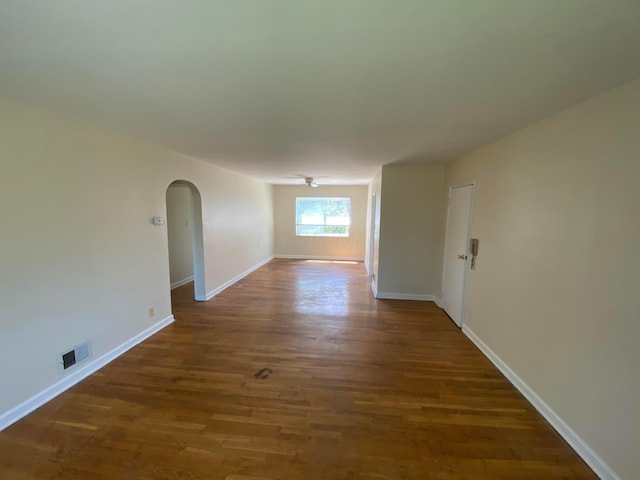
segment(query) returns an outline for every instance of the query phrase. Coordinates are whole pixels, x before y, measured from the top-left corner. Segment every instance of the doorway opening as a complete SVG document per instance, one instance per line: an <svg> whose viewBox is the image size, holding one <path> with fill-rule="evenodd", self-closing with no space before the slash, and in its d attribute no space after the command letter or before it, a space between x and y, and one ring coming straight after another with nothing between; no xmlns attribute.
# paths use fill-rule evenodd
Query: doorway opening
<svg viewBox="0 0 640 480"><path fill-rule="evenodd" d="M374 192L371 197L370 202L369 238L369 248L367 262L367 267L369 276L373 278L374 270L374 261L375 257L374 255L375 237L376 211L376 193Z"/></svg>
<svg viewBox="0 0 640 480"><path fill-rule="evenodd" d="M193 297L196 301L207 301L204 277L204 256L201 195L193 183L182 180L173 181L167 188L166 195L167 229L171 290L192 285Z"/></svg>

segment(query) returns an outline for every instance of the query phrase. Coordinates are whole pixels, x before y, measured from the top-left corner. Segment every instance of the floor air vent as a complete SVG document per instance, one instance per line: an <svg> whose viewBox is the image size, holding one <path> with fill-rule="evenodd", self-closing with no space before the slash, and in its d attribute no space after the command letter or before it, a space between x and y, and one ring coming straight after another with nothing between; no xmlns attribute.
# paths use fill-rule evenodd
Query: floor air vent
<svg viewBox="0 0 640 480"><path fill-rule="evenodd" d="M76 364L81 362L91 357L90 340L83 343L78 345L77 345L72 349L59 355L59 362L60 366L63 371L68 369Z"/></svg>

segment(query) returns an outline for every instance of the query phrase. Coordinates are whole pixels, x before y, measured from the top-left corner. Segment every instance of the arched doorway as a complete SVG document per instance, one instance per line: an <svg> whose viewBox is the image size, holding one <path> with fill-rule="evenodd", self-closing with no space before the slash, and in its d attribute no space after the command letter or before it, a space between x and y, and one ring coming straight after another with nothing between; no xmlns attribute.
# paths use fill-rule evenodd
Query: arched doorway
<svg viewBox="0 0 640 480"><path fill-rule="evenodd" d="M167 227L171 289L193 282L194 296L195 301L206 301L206 291L204 277L204 258L202 212L202 206L200 194L196 186L186 180L176 180L167 187L166 194Z"/></svg>

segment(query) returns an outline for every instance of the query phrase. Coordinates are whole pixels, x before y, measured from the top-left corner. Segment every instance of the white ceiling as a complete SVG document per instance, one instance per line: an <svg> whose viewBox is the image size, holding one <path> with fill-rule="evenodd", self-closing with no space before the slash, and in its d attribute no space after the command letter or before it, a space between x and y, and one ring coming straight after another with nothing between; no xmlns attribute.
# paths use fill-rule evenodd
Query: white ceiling
<svg viewBox="0 0 640 480"><path fill-rule="evenodd" d="M0 0L0 93L72 115L161 144L169 148L274 183L302 183L295 175L324 176L325 183L366 183L379 165L397 162L442 162L640 75L640 0L601 0L60 0L52 1Z"/></svg>

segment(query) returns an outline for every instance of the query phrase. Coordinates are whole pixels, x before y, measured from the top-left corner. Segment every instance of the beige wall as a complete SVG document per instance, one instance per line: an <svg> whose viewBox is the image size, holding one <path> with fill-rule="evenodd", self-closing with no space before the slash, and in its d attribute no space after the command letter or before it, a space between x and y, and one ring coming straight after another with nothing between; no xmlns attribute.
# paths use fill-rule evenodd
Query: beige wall
<svg viewBox="0 0 640 480"><path fill-rule="evenodd" d="M476 271L470 272L467 301L470 314L466 325L557 413L622 479L640 478L640 456L636 455L640 439L640 253L640 79L570 109L479 150L446 167L447 186L476 180L473 236L481 239Z"/></svg>
<svg viewBox="0 0 640 480"><path fill-rule="evenodd" d="M379 296L391 296L399 298L405 296L427 299L439 296L442 273L442 259L444 218L443 209L444 169L443 165L389 165L382 168L378 279L377 286Z"/></svg>
<svg viewBox="0 0 640 480"><path fill-rule="evenodd" d="M193 276L192 220L191 193L188 185L173 184L167 189L166 198L168 246L170 274L170 281L172 285L181 283Z"/></svg>
<svg viewBox="0 0 640 480"><path fill-rule="evenodd" d="M325 257L346 258L363 260L365 253L367 194L367 186L334 186L322 185L317 188L312 188L305 186L275 185L273 189L274 223L274 248L276 256ZM295 205L296 197L315 197L351 197L351 216L352 223L349 237L297 237L295 231Z"/></svg>
<svg viewBox="0 0 640 480"><path fill-rule="evenodd" d="M0 215L2 232L0 244L0 364L12 367L0 369L0 415L63 378L56 363L60 351L91 338L94 358L103 355L171 314L167 235L166 227L151 225L151 216L165 214L166 189L173 180L184 179L196 185L202 197L206 292L211 291L272 255L272 186L123 136L76 122L59 115L0 98ZM155 307L155 318L148 318L148 307Z"/></svg>

